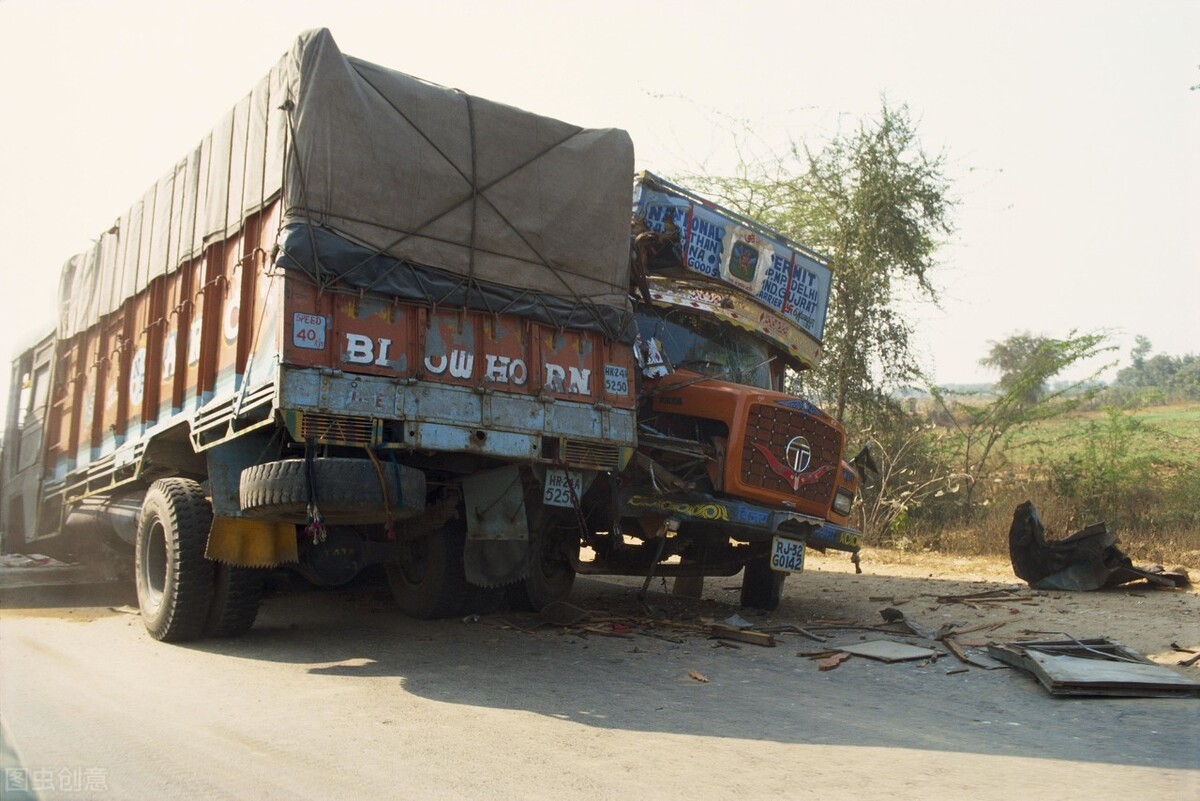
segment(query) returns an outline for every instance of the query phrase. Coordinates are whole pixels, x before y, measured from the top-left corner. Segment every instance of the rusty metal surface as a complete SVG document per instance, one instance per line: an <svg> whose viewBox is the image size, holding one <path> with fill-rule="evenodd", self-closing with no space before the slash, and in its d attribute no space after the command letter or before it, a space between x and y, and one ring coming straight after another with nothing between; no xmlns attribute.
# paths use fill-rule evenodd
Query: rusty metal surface
<svg viewBox="0 0 1200 801"><path fill-rule="evenodd" d="M598 408L592 404L494 392L481 392L473 387L439 383L432 380L398 381L389 377L325 372L284 367L282 371L278 405L285 410L324 415L330 421L342 414L348 427L354 420L394 421L400 424L383 436L383 444L415 449L470 452L484 455L525 460L541 458L543 437L568 439L565 457L601 459L616 466L620 447L633 445L635 422L633 411L619 408ZM292 433L302 439L301 430Z"/></svg>

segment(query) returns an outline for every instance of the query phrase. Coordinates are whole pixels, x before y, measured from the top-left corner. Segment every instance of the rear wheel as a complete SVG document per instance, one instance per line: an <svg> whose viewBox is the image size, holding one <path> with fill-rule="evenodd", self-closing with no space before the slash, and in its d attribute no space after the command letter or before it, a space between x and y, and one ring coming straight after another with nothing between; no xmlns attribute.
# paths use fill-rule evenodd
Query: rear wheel
<svg viewBox="0 0 1200 801"><path fill-rule="evenodd" d="M239 636L251 628L257 616L263 594L265 574L264 569L231 566L221 563L214 563L214 593L204 633L216 637L232 637Z"/></svg>
<svg viewBox="0 0 1200 801"><path fill-rule="evenodd" d="M740 600L742 606L771 611L777 610L781 600L783 584L787 574L771 569L769 558L763 557L748 562L744 569Z"/></svg>
<svg viewBox="0 0 1200 801"><path fill-rule="evenodd" d="M205 548L212 521L211 507L197 482L180 478L167 478L154 482L145 496L137 534L135 560L138 601L144 623L151 636L158 640L177 642L199 637L205 630L214 591L214 564L205 558Z"/></svg>
<svg viewBox="0 0 1200 801"><path fill-rule="evenodd" d="M465 541L465 525L458 519L450 521L431 535L405 543L404 552L399 561L385 565L389 585L396 602L407 615L420 619L436 619L454 616L461 610L469 592L463 565L463 556Z"/></svg>
<svg viewBox="0 0 1200 801"><path fill-rule="evenodd" d="M562 537L555 537L556 528L553 524L554 514L543 508L531 515L528 572L526 578L505 589L509 605L516 609L531 611L540 611L552 603L565 600L571 592L576 574L565 552L570 546ZM578 549L577 540L573 547Z"/></svg>

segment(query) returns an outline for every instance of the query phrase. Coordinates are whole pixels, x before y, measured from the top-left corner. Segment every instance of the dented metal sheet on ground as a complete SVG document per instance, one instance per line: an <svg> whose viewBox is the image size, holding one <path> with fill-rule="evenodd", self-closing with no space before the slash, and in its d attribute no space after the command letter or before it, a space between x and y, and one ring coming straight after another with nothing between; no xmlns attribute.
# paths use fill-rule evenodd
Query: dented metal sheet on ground
<svg viewBox="0 0 1200 801"><path fill-rule="evenodd" d="M888 640L877 640L845 646L838 646L840 650L857 656L861 656L889 663L896 662L930 658L935 656L937 652L932 649L919 647Z"/></svg>
<svg viewBox="0 0 1200 801"><path fill-rule="evenodd" d="M1096 639L1002 643L989 646L988 653L1002 661L1031 672L1052 695L1140 697L1174 697L1200 694L1200 682L1181 675L1168 667L1154 663L1144 656L1106 638Z"/></svg>

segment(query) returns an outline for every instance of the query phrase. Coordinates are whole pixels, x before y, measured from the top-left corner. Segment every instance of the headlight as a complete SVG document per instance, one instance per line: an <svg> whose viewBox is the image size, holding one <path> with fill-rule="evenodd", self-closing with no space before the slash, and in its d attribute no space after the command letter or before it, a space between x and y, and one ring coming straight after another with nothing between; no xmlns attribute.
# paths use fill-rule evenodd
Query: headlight
<svg viewBox="0 0 1200 801"><path fill-rule="evenodd" d="M853 501L853 495L845 490L839 489L835 497L833 504L833 510L844 517L850 514Z"/></svg>

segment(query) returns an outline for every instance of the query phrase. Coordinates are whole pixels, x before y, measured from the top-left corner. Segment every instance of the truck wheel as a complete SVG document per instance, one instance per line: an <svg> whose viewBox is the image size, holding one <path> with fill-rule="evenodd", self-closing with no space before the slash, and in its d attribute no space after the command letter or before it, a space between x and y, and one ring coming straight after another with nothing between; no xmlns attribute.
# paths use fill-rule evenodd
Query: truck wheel
<svg viewBox="0 0 1200 801"><path fill-rule="evenodd" d="M322 457L312 461L319 508L326 521L341 523L383 523L387 518L379 474L371 461L366 459ZM242 471L239 482L239 502L242 510L261 517L297 523L306 523L309 498L305 459L289 459L254 465ZM402 467L398 474L395 465L384 463L383 472L388 488L388 503L394 514L419 499L423 504L425 493L424 474L409 467Z"/></svg>
<svg viewBox="0 0 1200 801"><path fill-rule="evenodd" d="M145 496L136 539L135 554L137 591L142 618L150 635L160 641L176 642L197 638L203 633L208 617L214 589L213 563L205 558L205 547L212 520L211 507L197 482L181 478L166 478L154 482Z"/></svg>
<svg viewBox="0 0 1200 801"><path fill-rule="evenodd" d="M465 523L459 520L452 520L431 535L404 543L404 553L398 561L385 565L388 583L396 602L405 614L418 619L426 620L450 617L459 613L468 595L468 588L463 563L463 554L465 542Z"/></svg>
<svg viewBox="0 0 1200 801"><path fill-rule="evenodd" d="M741 606L773 611L777 609L781 601L783 584L786 577L785 573L773 570L770 566L769 559L764 557L748 562L744 569L741 591Z"/></svg>
<svg viewBox="0 0 1200 801"><path fill-rule="evenodd" d="M571 592L576 573L572 566L555 546L555 542L547 530L549 514L536 512L531 518L528 573L526 578L505 588L509 605L516 610L539 612L552 603L565 600Z"/></svg>
<svg viewBox="0 0 1200 801"><path fill-rule="evenodd" d="M238 567L214 562L214 589L212 601L204 633L216 637L234 637L243 634L251 628L257 616L264 589L265 570L257 568Z"/></svg>

